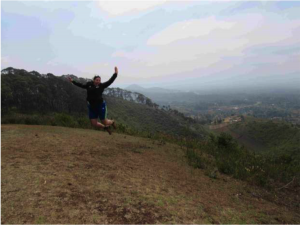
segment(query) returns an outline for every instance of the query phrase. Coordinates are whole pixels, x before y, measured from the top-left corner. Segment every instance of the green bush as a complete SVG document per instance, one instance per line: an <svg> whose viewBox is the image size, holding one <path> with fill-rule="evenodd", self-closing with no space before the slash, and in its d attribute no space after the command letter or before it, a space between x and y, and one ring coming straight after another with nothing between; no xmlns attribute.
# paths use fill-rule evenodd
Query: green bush
<svg viewBox="0 0 300 225"><path fill-rule="evenodd" d="M52 125L56 126L73 127L78 127L78 125L75 119L71 116L67 114L63 113L56 113L54 116L53 124Z"/></svg>
<svg viewBox="0 0 300 225"><path fill-rule="evenodd" d="M205 169L205 165L202 155L198 153L198 155L195 150L190 148L187 148L186 152L186 156L188 160L189 164L195 168Z"/></svg>

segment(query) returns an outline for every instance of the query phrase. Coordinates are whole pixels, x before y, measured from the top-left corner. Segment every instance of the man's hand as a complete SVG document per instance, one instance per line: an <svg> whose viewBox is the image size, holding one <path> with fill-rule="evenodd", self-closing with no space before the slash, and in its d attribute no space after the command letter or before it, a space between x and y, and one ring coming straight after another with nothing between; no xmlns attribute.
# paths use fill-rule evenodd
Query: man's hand
<svg viewBox="0 0 300 225"><path fill-rule="evenodd" d="M119 68L115 67L115 73L118 74L118 69Z"/></svg>
<svg viewBox="0 0 300 225"><path fill-rule="evenodd" d="M68 79L72 84L72 78L70 77L68 77Z"/></svg>

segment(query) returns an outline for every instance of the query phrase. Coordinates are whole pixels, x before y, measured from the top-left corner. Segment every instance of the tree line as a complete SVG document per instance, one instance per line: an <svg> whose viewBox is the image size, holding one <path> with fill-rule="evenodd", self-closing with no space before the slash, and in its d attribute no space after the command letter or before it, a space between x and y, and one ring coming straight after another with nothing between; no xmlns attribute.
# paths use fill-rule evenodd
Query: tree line
<svg viewBox="0 0 300 225"><path fill-rule="evenodd" d="M68 76L83 83L88 81L87 79L79 78L73 75L64 75L59 77L49 73L45 74L41 74L35 71L28 72L26 70L9 67L1 71L1 98L2 114L5 115L11 110L15 110L21 113L28 113L37 112L35 113L64 112L74 114L86 112L86 91L71 84L66 78ZM107 88L104 95L111 97L116 97L137 103L146 105L153 108L158 108L158 105L154 103L148 98L141 94L128 91L117 88Z"/></svg>

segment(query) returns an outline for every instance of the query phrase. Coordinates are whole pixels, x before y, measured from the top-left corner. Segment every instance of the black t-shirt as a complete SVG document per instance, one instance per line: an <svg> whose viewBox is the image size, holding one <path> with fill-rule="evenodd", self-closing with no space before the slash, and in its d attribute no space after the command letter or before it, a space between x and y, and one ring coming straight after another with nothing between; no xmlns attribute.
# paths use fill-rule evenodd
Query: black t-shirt
<svg viewBox="0 0 300 225"><path fill-rule="evenodd" d="M86 84L82 84L75 81L72 81L73 84L77 86L87 90L87 100L90 104L91 106L95 106L102 103L103 101L102 95L105 88L106 88L112 84L117 77L117 75L115 72L113 75L107 82L101 83L97 86L95 86L93 81L87 82Z"/></svg>

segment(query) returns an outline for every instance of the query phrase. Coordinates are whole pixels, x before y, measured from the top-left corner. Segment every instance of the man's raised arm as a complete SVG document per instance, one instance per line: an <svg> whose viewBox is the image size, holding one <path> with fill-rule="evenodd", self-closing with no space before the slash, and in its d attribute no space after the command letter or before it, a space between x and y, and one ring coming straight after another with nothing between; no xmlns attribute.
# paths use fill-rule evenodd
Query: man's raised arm
<svg viewBox="0 0 300 225"><path fill-rule="evenodd" d="M101 84L105 87L103 88L106 88L112 84L117 77L118 73L118 69L119 68L115 67L115 72L111 78L106 82L105 82Z"/></svg>

